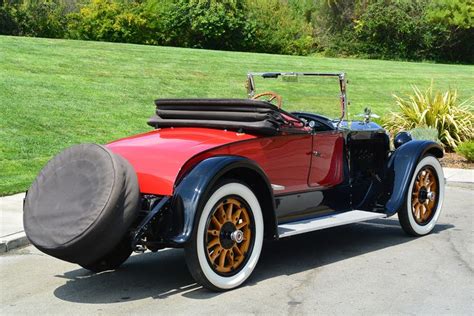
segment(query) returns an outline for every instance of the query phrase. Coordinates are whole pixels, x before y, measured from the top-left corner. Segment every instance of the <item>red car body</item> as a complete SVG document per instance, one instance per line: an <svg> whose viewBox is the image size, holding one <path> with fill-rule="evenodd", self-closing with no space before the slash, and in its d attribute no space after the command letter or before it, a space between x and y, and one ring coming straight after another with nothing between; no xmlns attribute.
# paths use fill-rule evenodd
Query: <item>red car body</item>
<svg viewBox="0 0 474 316"><path fill-rule="evenodd" d="M316 188L331 187L341 183L343 176L343 147L344 139L341 132L332 131L316 134L301 134L269 137L265 137L232 131L204 128L184 128L165 128L115 141L107 145L111 150L127 159L135 169L139 180L140 191L145 194L172 195L175 183L179 177L195 164L209 157L220 155L232 155L245 157L254 161L262 168L271 183L275 183L284 187L278 194L283 194L308 191ZM313 155L314 150L318 152L317 156ZM168 153L173 153L171 158Z"/></svg>

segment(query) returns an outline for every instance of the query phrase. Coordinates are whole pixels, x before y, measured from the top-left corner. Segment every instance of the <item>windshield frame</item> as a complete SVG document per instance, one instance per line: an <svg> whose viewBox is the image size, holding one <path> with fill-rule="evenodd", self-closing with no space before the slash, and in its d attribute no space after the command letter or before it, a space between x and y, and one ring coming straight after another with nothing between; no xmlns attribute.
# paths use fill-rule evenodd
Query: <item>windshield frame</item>
<svg viewBox="0 0 474 316"><path fill-rule="evenodd" d="M313 72L249 72L247 75L247 88L248 98L251 99L255 94L256 90L254 77L260 77L264 79L276 79L281 76L302 76L333 77L337 77L339 81L340 91L340 95L341 115L337 124L337 129L339 129L341 123L344 119L346 117L348 105L347 94L347 83L346 76L344 72L331 73Z"/></svg>

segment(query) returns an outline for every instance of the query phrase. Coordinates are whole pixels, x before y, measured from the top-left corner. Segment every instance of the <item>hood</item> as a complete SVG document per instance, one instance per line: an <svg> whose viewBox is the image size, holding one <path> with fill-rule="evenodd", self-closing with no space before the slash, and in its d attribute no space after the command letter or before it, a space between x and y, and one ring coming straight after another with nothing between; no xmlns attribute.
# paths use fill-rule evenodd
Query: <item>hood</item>
<svg viewBox="0 0 474 316"><path fill-rule="evenodd" d="M137 174L141 193L164 195L172 195L175 181L182 167L189 159L198 154L213 148L239 141L255 138L256 136L249 134L236 133L236 132L217 129L199 128L170 128L158 129L150 132L129 137L112 142L106 145L113 152L120 155L130 162Z"/></svg>

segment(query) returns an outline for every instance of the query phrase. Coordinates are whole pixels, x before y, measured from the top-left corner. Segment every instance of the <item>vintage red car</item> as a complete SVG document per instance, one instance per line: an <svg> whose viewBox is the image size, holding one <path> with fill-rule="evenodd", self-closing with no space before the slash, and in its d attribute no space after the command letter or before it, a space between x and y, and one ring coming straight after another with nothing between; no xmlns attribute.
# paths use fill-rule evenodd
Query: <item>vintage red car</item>
<svg viewBox="0 0 474 316"><path fill-rule="evenodd" d="M395 137L393 151L386 130L371 121L369 111L361 121L345 120L347 108L345 73L274 73L252 73L248 75L248 99L156 99L156 114L148 122L155 130L112 142L106 145L84 144L68 148L48 162L28 191L24 206L24 225L28 238L41 251L96 272L118 268L133 252L154 251L168 247L184 247L189 270L197 282L212 290L228 290L241 285L251 274L258 262L264 239L277 239L345 224L398 215L401 226L409 235L422 236L432 232L440 214L444 193L444 175L438 159L443 156L442 148L436 142L412 139L408 133L402 132ZM298 112L288 113L281 108L282 97L274 92L255 94L255 78L276 78L285 77L332 77L338 79L340 91L341 117L335 120L313 113Z"/></svg>

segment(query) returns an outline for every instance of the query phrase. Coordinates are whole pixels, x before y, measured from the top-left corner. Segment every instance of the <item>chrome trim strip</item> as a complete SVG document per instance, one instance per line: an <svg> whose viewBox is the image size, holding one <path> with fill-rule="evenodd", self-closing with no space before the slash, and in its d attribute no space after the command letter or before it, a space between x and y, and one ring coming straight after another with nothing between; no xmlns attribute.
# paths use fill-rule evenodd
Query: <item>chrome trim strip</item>
<svg viewBox="0 0 474 316"><path fill-rule="evenodd" d="M271 184L272 189L275 191L280 191L285 190L285 186L275 184Z"/></svg>

